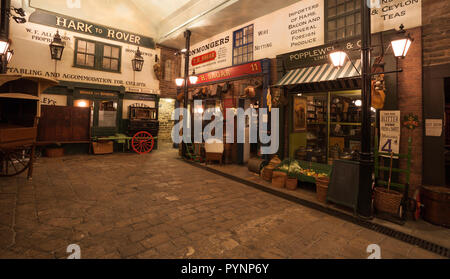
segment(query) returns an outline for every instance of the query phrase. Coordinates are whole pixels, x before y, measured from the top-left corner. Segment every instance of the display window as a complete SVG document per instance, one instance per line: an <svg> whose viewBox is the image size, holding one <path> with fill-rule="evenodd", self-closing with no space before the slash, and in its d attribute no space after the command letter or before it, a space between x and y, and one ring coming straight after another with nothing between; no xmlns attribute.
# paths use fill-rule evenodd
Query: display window
<svg viewBox="0 0 450 279"><path fill-rule="evenodd" d="M294 157L299 160L308 161L326 164L332 164L334 160L340 159L349 160L358 160L358 153L361 148L361 113L362 111L361 90L354 90L352 91L312 93L300 93L294 94L292 124L291 150L294 151ZM372 109L372 118L374 123L376 118L376 111Z"/></svg>

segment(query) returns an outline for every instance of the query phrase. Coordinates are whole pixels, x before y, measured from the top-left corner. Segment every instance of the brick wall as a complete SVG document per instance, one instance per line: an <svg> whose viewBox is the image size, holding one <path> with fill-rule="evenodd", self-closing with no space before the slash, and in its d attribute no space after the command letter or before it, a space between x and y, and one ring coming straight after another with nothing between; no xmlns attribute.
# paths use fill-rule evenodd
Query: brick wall
<svg viewBox="0 0 450 279"><path fill-rule="evenodd" d="M410 184L412 193L418 187L422 185L422 174L423 166L422 162L423 142L423 106L422 83L422 41L420 40L422 33L421 27L408 30L415 40L405 59L399 59L399 68L403 69L403 73L399 73L398 80L398 94L399 108L402 118L411 113L418 116L422 125L412 132L402 126L402 131L400 151L402 153L407 154L408 150L408 139L411 134L413 140L412 161L412 168ZM406 163L401 161L401 168L406 168Z"/></svg>
<svg viewBox="0 0 450 279"><path fill-rule="evenodd" d="M423 62L424 66L436 65L450 63L450 1L446 0L422 0L422 13L423 35ZM416 36L415 44L419 40Z"/></svg>
<svg viewBox="0 0 450 279"><path fill-rule="evenodd" d="M158 138L161 141L166 141L164 142L170 141L171 143L171 135L172 129L174 125L174 121L171 120L173 111L174 111L175 107L175 101L174 99L166 98L161 98L159 104L159 114L160 128Z"/></svg>
<svg viewBox="0 0 450 279"><path fill-rule="evenodd" d="M156 46L161 49L161 65L163 76L160 82L161 98L176 98L177 88L175 82L175 78L181 76L181 56L176 56L175 54L178 50L161 45ZM173 61L173 67L172 71L173 76L170 80L166 80L165 72L165 67L166 63L164 62L169 59Z"/></svg>

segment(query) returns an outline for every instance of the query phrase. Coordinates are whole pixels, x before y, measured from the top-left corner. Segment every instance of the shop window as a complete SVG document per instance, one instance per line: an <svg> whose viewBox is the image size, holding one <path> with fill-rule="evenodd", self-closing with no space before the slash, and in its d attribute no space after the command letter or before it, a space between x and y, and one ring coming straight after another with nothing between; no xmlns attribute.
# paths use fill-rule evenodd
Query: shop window
<svg viewBox="0 0 450 279"><path fill-rule="evenodd" d="M253 61L253 48L254 28L253 24L248 26L234 32L233 39L234 37L233 44L233 65L237 65Z"/></svg>
<svg viewBox="0 0 450 279"><path fill-rule="evenodd" d="M174 73L173 61L169 59L165 61L164 70L164 79L165 81L169 81L173 82L175 80Z"/></svg>
<svg viewBox="0 0 450 279"><path fill-rule="evenodd" d="M328 42L349 38L360 35L361 27L361 23L360 2L362 1L356 0L326 0L326 27L327 25L326 40Z"/></svg>
<svg viewBox="0 0 450 279"><path fill-rule="evenodd" d="M357 160L357 152L360 151L361 145L360 141L361 135L361 93L358 89L357 91L334 92L299 94L293 98L299 98L303 100L298 107L293 106L293 130L292 141L293 145L291 151L295 153L293 155L296 159L321 163L326 164L338 159L353 160ZM295 124L297 119L305 119L306 123L306 129L297 129ZM372 112L372 120L374 123L376 113Z"/></svg>
<svg viewBox="0 0 450 279"><path fill-rule="evenodd" d="M106 44L98 42L84 40L80 39L76 39L75 57L75 61L74 65L77 67L106 71L115 72L120 72L121 52L121 48L116 46Z"/></svg>
<svg viewBox="0 0 450 279"><path fill-rule="evenodd" d="M116 127L117 111L117 102L113 101L101 101L100 104L99 108L98 127L106 127L110 128L112 127Z"/></svg>

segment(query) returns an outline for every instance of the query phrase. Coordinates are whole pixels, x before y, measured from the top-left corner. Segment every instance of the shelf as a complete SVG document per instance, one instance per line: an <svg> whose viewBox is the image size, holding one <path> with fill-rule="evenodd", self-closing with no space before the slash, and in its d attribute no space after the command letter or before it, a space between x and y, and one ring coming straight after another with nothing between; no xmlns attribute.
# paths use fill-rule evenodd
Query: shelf
<svg viewBox="0 0 450 279"><path fill-rule="evenodd" d="M362 124L361 123L357 123L341 122L330 122L331 125L335 125L348 126L362 126Z"/></svg>

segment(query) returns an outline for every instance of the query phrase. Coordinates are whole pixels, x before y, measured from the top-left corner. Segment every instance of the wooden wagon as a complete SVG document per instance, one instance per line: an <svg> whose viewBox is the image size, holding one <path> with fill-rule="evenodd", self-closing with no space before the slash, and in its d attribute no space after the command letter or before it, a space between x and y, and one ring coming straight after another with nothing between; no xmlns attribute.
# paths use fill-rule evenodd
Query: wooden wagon
<svg viewBox="0 0 450 279"><path fill-rule="evenodd" d="M40 115L40 97L43 91L58 84L56 80L37 77L17 75L0 75L0 177L8 177L18 175L28 170L28 179L32 178L34 155L37 133L37 128Z"/></svg>

